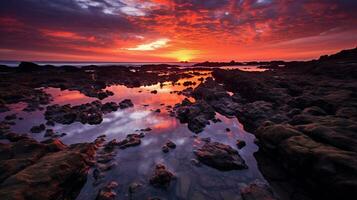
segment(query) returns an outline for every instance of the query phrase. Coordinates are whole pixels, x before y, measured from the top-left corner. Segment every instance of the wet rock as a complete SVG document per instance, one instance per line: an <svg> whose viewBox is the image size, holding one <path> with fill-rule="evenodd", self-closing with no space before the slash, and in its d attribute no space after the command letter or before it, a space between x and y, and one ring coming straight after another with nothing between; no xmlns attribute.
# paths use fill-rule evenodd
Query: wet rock
<svg viewBox="0 0 357 200"><path fill-rule="evenodd" d="M131 183L129 186L128 190L130 194L134 193L141 189L143 186L141 183L139 183L133 182L135 183Z"/></svg>
<svg viewBox="0 0 357 200"><path fill-rule="evenodd" d="M211 142L211 138L209 137L205 138L200 138L201 141L206 142L206 143Z"/></svg>
<svg viewBox="0 0 357 200"><path fill-rule="evenodd" d="M191 86L196 85L196 82L190 81L185 81L183 84L183 86L188 87L186 86Z"/></svg>
<svg viewBox="0 0 357 200"><path fill-rule="evenodd" d="M92 95L92 96L96 96L98 99L102 100L110 96L113 96L114 94L114 93L108 90L104 90L106 91L101 91L97 92L97 93L96 95Z"/></svg>
<svg viewBox="0 0 357 200"><path fill-rule="evenodd" d="M140 145L141 144L141 140L142 136L138 134L130 134L128 135L127 135L126 139L123 140L118 143L119 148L124 149L128 147Z"/></svg>
<svg viewBox="0 0 357 200"><path fill-rule="evenodd" d="M13 114L5 116L5 120L11 121L9 120L14 120L18 117L17 116L16 114Z"/></svg>
<svg viewBox="0 0 357 200"><path fill-rule="evenodd" d="M156 113L160 113L162 111L160 109L156 109L155 111Z"/></svg>
<svg viewBox="0 0 357 200"><path fill-rule="evenodd" d="M109 182L106 186L101 189L100 190L96 198L96 200L114 200L117 194L116 194L114 190L118 187L118 183L114 181Z"/></svg>
<svg viewBox="0 0 357 200"><path fill-rule="evenodd" d="M29 130L33 133L39 133L45 130L46 128L44 124L40 124L39 126L34 126Z"/></svg>
<svg viewBox="0 0 357 200"><path fill-rule="evenodd" d="M168 153L169 151L169 147L167 145L163 145L162 148L162 150L164 153Z"/></svg>
<svg viewBox="0 0 357 200"><path fill-rule="evenodd" d="M245 187L241 189L240 188L240 193L243 200L277 200L277 199L274 194L270 187L264 183L260 182L254 182L256 183L252 183Z"/></svg>
<svg viewBox="0 0 357 200"><path fill-rule="evenodd" d="M182 123L188 123L188 128L193 132L197 133L202 132L205 126L209 124L209 120L211 120L215 117L215 113L213 109L204 101L196 101L195 103L191 103L188 99L184 99L182 103L175 106L174 111L175 109L176 116L180 121Z"/></svg>
<svg viewBox="0 0 357 200"><path fill-rule="evenodd" d="M176 144L170 140L169 140L166 142L166 146L172 149L175 149L176 148Z"/></svg>
<svg viewBox="0 0 357 200"><path fill-rule="evenodd" d="M217 118L213 118L212 121L214 123L222 122L221 119Z"/></svg>
<svg viewBox="0 0 357 200"><path fill-rule="evenodd" d="M217 169L227 171L225 170L245 169L249 167L245 164L245 162L240 156L238 152L228 145L216 142L207 142L200 148L194 152L200 162Z"/></svg>
<svg viewBox="0 0 357 200"><path fill-rule="evenodd" d="M55 134L56 133L52 130L54 129L47 129L45 133L44 137L53 137Z"/></svg>
<svg viewBox="0 0 357 200"><path fill-rule="evenodd" d="M112 151L113 151L116 146L120 148L120 149L124 149L129 147L136 146L141 144L141 141L142 135L138 134L128 134L126 138L120 141L118 141L115 139L111 140L110 142L105 145L105 150L109 152Z"/></svg>
<svg viewBox="0 0 357 200"><path fill-rule="evenodd" d="M55 126L55 122L54 122L50 120L46 122L46 125L49 126Z"/></svg>
<svg viewBox="0 0 357 200"><path fill-rule="evenodd" d="M245 145L246 147L246 142L242 140L238 140L237 139L236 144L239 150L240 149L242 149Z"/></svg>
<svg viewBox="0 0 357 200"><path fill-rule="evenodd" d="M1 158L0 183L0 195L2 199L21 199L25 200L30 196L34 199L51 199L55 197L66 199L74 196L69 195L77 194L86 181L87 173L89 167L88 163L94 154L93 145L84 143L54 149L48 146L54 143L42 144L25 137L23 137L16 142L9 145L6 151L13 152L11 157ZM50 152L51 149L57 151Z"/></svg>
<svg viewBox="0 0 357 200"><path fill-rule="evenodd" d="M135 106L134 105L130 99L126 99L122 101L119 103L120 110L121 109L125 109L131 107Z"/></svg>
<svg viewBox="0 0 357 200"><path fill-rule="evenodd" d="M326 115L327 113L323 110L320 108L316 106L312 106L312 107L305 108L302 113L304 114L308 114L317 116Z"/></svg>
<svg viewBox="0 0 357 200"><path fill-rule="evenodd" d="M141 129L139 130L141 131L148 132L152 130L152 129L148 127L149 128Z"/></svg>
<svg viewBox="0 0 357 200"><path fill-rule="evenodd" d="M100 101L93 101L93 102L80 105L76 106L66 105L61 106L57 105L48 106L46 109L45 116L46 120L63 124L70 124L76 121L80 122L83 124L100 124L103 120L103 113L113 112L118 108L114 102L110 102L103 105Z"/></svg>
<svg viewBox="0 0 357 200"><path fill-rule="evenodd" d="M257 130L256 135L259 140L266 148L275 149L276 149L281 142L290 137L302 135L302 133L294 129L292 126L288 125L283 125L277 124L279 125L269 125L262 127L261 127Z"/></svg>
<svg viewBox="0 0 357 200"><path fill-rule="evenodd" d="M191 159L190 161L192 165L197 166L195 167L200 167L201 165L201 163L196 159Z"/></svg>
<svg viewBox="0 0 357 200"><path fill-rule="evenodd" d="M153 94L157 94L157 90L154 90L150 92Z"/></svg>
<svg viewBox="0 0 357 200"><path fill-rule="evenodd" d="M117 111L119 107L119 105L117 103L113 102L109 102L104 104L103 105L101 108L101 110L105 113L109 113L115 111Z"/></svg>
<svg viewBox="0 0 357 200"><path fill-rule="evenodd" d="M226 128L226 130L225 128L226 132L230 132L231 131L230 128Z"/></svg>
<svg viewBox="0 0 357 200"><path fill-rule="evenodd" d="M149 181L152 186L162 188L167 188L170 184L171 181L174 177L173 173L167 170L165 166L161 164L157 164L155 167L155 168L154 172Z"/></svg>

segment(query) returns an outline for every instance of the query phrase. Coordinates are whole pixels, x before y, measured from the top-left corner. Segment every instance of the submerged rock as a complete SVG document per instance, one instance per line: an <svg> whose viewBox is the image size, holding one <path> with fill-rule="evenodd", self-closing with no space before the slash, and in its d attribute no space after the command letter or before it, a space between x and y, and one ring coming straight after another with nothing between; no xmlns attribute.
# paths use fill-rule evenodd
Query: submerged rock
<svg viewBox="0 0 357 200"><path fill-rule="evenodd" d="M227 170L244 169L248 168L248 167L237 151L228 145L216 142L207 142L200 148L194 152L200 162L217 169L225 171Z"/></svg>
<svg viewBox="0 0 357 200"><path fill-rule="evenodd" d="M167 188L170 184L171 181L174 177L173 173L167 170L165 166L161 164L157 164L155 167L154 173L151 177L149 181L152 186L162 188Z"/></svg>
<svg viewBox="0 0 357 200"><path fill-rule="evenodd" d="M96 198L96 200L114 200L117 194L116 194L114 190L118 187L118 183L115 181L110 181L106 186L101 189L100 190Z"/></svg>

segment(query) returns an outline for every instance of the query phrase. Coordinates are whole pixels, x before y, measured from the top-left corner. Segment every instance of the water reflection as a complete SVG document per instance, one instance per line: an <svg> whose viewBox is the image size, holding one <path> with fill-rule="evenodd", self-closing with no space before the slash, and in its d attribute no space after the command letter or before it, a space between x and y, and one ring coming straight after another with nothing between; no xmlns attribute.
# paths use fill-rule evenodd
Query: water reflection
<svg viewBox="0 0 357 200"><path fill-rule="evenodd" d="M118 102L124 99L131 99L134 104L133 108L118 111L105 115L102 123L98 125L84 125L77 122L70 125L55 125L54 131L68 134L60 140L67 144L93 141L99 136L105 134L108 141L112 139L121 140L131 133L139 133L137 130L149 127L153 130L146 133L141 145L123 150L117 150L115 159L118 165L105 174L102 184L112 180L118 181L120 185L117 191L118 199L145 199L149 197L158 196L165 199L235 199L239 194L240 185L259 179L263 180L256 163L253 154L258 149L254 142L254 136L244 131L241 124L234 118L227 118L217 113L217 117L223 122L209 124L203 132L196 136L188 130L187 125L179 123L177 119L169 116L166 105L173 106L183 100L185 96L172 92L184 90L188 87L182 84L187 81L193 81L198 84L190 87L196 87L200 82L201 78L206 78L210 75L209 71L200 71L201 75L197 75L191 78L181 79L176 83L167 82L150 86L144 86L137 88L128 88L122 85L113 85L105 89L113 91L115 95L103 100L102 103L113 101ZM246 141L247 145L239 151L250 169L224 172L205 166L198 167L191 164L191 160L195 158L193 151L203 144L200 138L210 137L212 141L216 141L227 144L235 148L237 138ZM156 163L165 164L170 171L174 172L177 178L167 190L156 189L150 186L148 181ZM48 88L44 90L54 96L53 104L82 104L95 100L76 91L60 90L56 88ZM14 131L21 132L27 132L33 126L44 122L43 111L38 111L30 113L20 112L21 105L14 105L15 110L19 112L21 116L25 119L21 121L16 121L17 125L13 127ZM101 185L93 185L93 177L89 175L88 180L77 199L82 200L94 199ZM173 141L178 147L166 154L162 152L161 148L167 140ZM128 191L128 186L134 182L142 183L144 187L131 196ZM44 140L43 134L32 134L33 137L39 140ZM156 95L150 92L154 90L158 91ZM159 108L161 112L154 112ZM232 130L227 133L226 128Z"/></svg>

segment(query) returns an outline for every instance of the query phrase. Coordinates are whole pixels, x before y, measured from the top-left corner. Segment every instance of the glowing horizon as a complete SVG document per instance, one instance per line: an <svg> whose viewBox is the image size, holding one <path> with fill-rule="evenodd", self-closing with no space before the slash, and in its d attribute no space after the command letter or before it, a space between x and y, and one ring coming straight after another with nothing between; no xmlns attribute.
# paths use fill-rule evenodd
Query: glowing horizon
<svg viewBox="0 0 357 200"><path fill-rule="evenodd" d="M150 0L75 0L63 1L57 0L41 2L34 0L23 0L17 1L5 0L0 3L0 60L52 61L121 62L172 62L187 61L191 62L214 61L227 61L304 60L315 59L321 55L335 53L343 49L357 47L357 2L352 0L301 1L271 0Z"/></svg>

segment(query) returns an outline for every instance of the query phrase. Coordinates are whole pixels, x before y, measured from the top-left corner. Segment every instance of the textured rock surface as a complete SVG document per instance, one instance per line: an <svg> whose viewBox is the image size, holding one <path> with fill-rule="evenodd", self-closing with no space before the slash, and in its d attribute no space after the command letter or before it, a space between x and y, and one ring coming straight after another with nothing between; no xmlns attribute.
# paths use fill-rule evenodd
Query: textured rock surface
<svg viewBox="0 0 357 200"><path fill-rule="evenodd" d="M244 161L236 150L229 146L221 143L215 142L207 142L200 148L194 152L197 157L199 161L207 165L220 170L227 170L244 169L248 168Z"/></svg>

